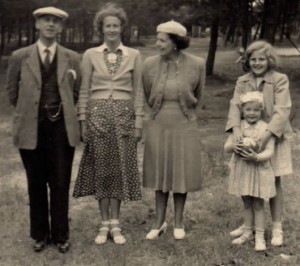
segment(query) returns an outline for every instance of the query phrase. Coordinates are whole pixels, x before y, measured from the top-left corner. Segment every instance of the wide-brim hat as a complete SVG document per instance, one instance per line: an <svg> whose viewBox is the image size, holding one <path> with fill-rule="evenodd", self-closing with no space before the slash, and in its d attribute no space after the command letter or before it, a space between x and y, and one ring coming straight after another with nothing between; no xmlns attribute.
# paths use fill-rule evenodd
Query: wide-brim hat
<svg viewBox="0 0 300 266"><path fill-rule="evenodd" d="M61 19L61 20L65 20L69 17L68 13L60 9L53 7L43 7L45 8L40 8L34 11L33 14L34 17L37 18L44 15L50 15L55 16Z"/></svg>
<svg viewBox="0 0 300 266"><path fill-rule="evenodd" d="M161 32L178 35L178 36L182 37L186 37L187 35L187 29L181 24L173 20L167 22L159 24L157 27L157 32Z"/></svg>

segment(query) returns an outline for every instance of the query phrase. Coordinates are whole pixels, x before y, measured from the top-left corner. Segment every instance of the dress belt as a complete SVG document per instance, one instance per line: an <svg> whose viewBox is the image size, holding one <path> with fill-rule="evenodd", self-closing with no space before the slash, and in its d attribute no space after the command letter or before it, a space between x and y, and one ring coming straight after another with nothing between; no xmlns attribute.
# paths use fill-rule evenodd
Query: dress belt
<svg viewBox="0 0 300 266"><path fill-rule="evenodd" d="M131 93L131 92L123 91L119 91L115 90L113 91L109 91L105 90L105 91L100 90L102 91L95 91L91 93L90 99L108 99L111 97L112 99L119 100L129 100L132 98Z"/></svg>

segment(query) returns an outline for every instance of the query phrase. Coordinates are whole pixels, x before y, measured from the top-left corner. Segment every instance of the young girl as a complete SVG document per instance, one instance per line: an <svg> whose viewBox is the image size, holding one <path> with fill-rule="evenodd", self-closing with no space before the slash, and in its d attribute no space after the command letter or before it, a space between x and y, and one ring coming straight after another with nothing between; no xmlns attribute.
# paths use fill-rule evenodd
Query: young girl
<svg viewBox="0 0 300 266"><path fill-rule="evenodd" d="M231 242L234 244L243 244L253 236L253 230L252 226L254 221L255 229L255 250L262 251L266 249L264 237L264 226L265 222L264 213L264 198L271 198L275 196L275 184L274 180L275 176L270 160L274 153L274 145L275 141L274 137L270 138L262 152L256 154L258 140L261 134L263 134L267 127L267 123L261 120L261 116L263 109L263 98L262 93L255 91L242 94L240 98L243 119L240 124L240 129L243 139L237 142L233 134L230 135L224 147L226 152L233 152L230 168L231 170L229 180L229 193L234 195L241 196L245 207L244 214L244 227L243 234Z"/></svg>
<svg viewBox="0 0 300 266"><path fill-rule="evenodd" d="M226 131L232 131L236 142L242 138L242 133L240 128L241 120L241 115L240 94L252 91L262 91L264 98L264 112L263 119L268 125L260 138L259 145L259 151L263 150L271 137L275 137L275 152L271 162L275 173L276 197L270 199L270 205L273 223L272 237L271 244L275 246L279 246L283 244L282 218L282 208L283 202L280 176L292 174L291 152L289 144L285 134L293 131L289 122L289 118L291 107L291 102L289 88L289 82L286 75L272 70L276 67L277 61L277 57L273 47L265 41L260 40L254 42L246 49L245 56L243 63L244 69L251 71L248 74L241 76L237 81L233 98L231 100ZM231 236L240 236L243 232L244 225L231 232Z"/></svg>

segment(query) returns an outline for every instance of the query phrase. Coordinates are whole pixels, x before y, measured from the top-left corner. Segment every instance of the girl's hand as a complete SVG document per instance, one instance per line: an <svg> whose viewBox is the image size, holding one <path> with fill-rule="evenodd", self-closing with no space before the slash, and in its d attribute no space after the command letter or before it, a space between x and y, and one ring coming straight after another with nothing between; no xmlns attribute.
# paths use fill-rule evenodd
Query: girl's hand
<svg viewBox="0 0 300 266"><path fill-rule="evenodd" d="M234 142L238 142L242 141L243 137L242 131L241 131L240 127L233 127L233 130Z"/></svg>
<svg viewBox="0 0 300 266"><path fill-rule="evenodd" d="M272 135L272 133L270 131L266 130L261 137L259 141L258 146L259 147L258 150L259 153L265 149L266 145L270 139Z"/></svg>
<svg viewBox="0 0 300 266"><path fill-rule="evenodd" d="M239 141L235 143L234 146L234 151L235 153L240 155L243 151L244 145L242 141Z"/></svg>
<svg viewBox="0 0 300 266"><path fill-rule="evenodd" d="M135 128L135 133L134 133L136 141L139 142L142 138L142 129L140 128Z"/></svg>
<svg viewBox="0 0 300 266"><path fill-rule="evenodd" d="M247 161L256 162L258 161L258 154L254 151L251 149L248 151L244 150L240 153L239 153L242 158L240 158Z"/></svg>
<svg viewBox="0 0 300 266"><path fill-rule="evenodd" d="M85 143L86 143L87 138L86 135L86 122L87 121L84 120L80 121L80 129L81 141Z"/></svg>

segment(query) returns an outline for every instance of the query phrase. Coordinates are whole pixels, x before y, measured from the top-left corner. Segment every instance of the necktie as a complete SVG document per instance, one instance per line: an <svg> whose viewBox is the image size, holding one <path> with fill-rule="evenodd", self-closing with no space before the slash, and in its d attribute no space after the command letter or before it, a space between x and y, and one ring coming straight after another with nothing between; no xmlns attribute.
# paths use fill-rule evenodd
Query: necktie
<svg viewBox="0 0 300 266"><path fill-rule="evenodd" d="M46 54L44 61L44 66L46 71L48 71L50 68L50 50L46 48L44 51Z"/></svg>

